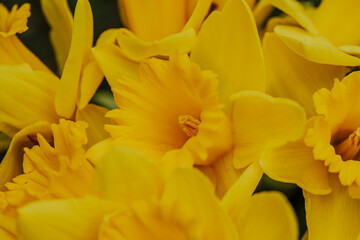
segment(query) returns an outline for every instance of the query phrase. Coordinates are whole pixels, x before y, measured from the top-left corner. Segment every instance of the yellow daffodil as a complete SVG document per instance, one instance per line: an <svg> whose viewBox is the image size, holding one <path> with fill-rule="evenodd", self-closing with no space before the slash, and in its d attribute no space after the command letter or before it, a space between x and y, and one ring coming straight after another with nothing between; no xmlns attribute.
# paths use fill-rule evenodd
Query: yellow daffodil
<svg viewBox="0 0 360 240"><path fill-rule="evenodd" d="M161 163L168 169L173 169L180 165L199 166L216 182L218 194L222 197L242 171L237 171L257 162L264 147L271 142L275 144L300 137L302 131L301 127L305 120L305 115L302 109L294 102L284 99L275 99L261 92L264 86L264 72L261 48L254 21L248 6L242 0L229 0L222 11L214 11L204 23L190 58L204 69L212 69L204 71L196 64L191 62L186 54L171 56L169 61L153 58L141 63L137 79L124 78L117 82L118 87L112 87L118 108L106 114L118 124L105 126L113 138L98 145L89 151L89 157L96 162L96 158L107 143L132 147L144 152ZM260 90L258 92L246 90Z"/></svg>
<svg viewBox="0 0 360 240"><path fill-rule="evenodd" d="M265 172L274 179L282 181L295 183L304 189L305 204L307 216L308 234L309 239L358 239L360 231L360 191L359 132L360 120L359 113L360 99L359 95L360 83L360 72L354 72L341 81L336 80L334 86L331 90L321 89L314 94L314 103L318 116L309 119L304 137L297 141L288 143L280 147L268 149L262 157L261 162Z"/></svg>
<svg viewBox="0 0 360 240"><path fill-rule="evenodd" d="M312 95L319 89L323 87L331 88L334 79L337 78L341 79L352 70L347 66L356 66L360 65L360 60L354 50L358 48L356 41L356 33L350 36L351 26L355 26L359 21L356 13L353 11L359 3L358 1L341 1L323 0L317 9L310 5L302 4L295 0L262 0L255 8L254 13L256 17L262 16L264 11L272 5L286 13L289 16L272 18L267 22L266 32L263 39L263 45L265 60L267 67L267 91L272 95L294 99L304 107L309 115L314 115L316 113L312 103ZM345 16L340 22L337 16ZM354 49L348 52L347 49Z"/></svg>
<svg viewBox="0 0 360 240"><path fill-rule="evenodd" d="M65 200L46 201L30 204L19 210L17 225L18 234L21 239L48 239L50 235L54 239L102 239L150 239L225 239L233 240L240 239L297 239L297 225L293 211L284 197L278 193L261 193L251 196L257 182L250 187L247 177L260 169L256 168L249 168L221 203L215 196L211 184L201 173L193 169L181 168L176 170L168 176L158 164L139 152L123 147L116 147L111 149L98 164L95 171L95 185L98 192L98 196Z"/></svg>
<svg viewBox="0 0 360 240"><path fill-rule="evenodd" d="M6 218L9 224L15 221L17 209L31 202L48 199L70 198L81 197L92 192L93 166L86 160L84 146L87 142L87 137L85 131L88 125L84 122L73 122L68 120L60 119L60 124L51 124L51 130L52 134L38 134L34 136L28 136L37 144L30 149L25 147L24 160L22 164L22 174L17 176L10 182L6 183L6 190L0 193L0 210L1 218ZM4 222L0 220L0 229L5 230L7 225ZM11 232L8 234L16 237L16 232Z"/></svg>
<svg viewBox="0 0 360 240"><path fill-rule="evenodd" d="M36 61L31 59L18 57L18 62L12 62L12 57L28 55L16 52L17 48L5 48L10 56L2 54L0 68L0 131L13 138L6 155L0 165L0 188L4 188L3 184L9 181L20 173L23 151L23 147L30 147L34 144L28 136L34 136L38 133L50 132L47 126L51 123L58 123L59 119L63 117L74 120L84 120L91 124L88 130L89 136L89 142L88 147L101 139L108 137L107 133L103 131L103 124L108 121L102 118L107 109L88 104L88 102L98 86L103 76L95 63L90 58L92 42L92 14L88 0L80 0L76 6L74 20L74 33L71 37L71 44L61 80L49 71L35 66ZM15 6L10 14L1 4L0 25L2 33L0 37L0 41L4 41L8 38L15 43L20 42L16 36L12 34L26 30L26 24L29 13L29 5L25 4L19 9ZM54 9L57 4L46 1L43 7L49 11ZM54 28L55 33L59 32ZM65 6L58 3L61 7Z"/></svg>
<svg viewBox="0 0 360 240"><path fill-rule="evenodd" d="M136 61L157 55L167 56L176 50L182 53L188 53L194 44L196 37L196 32L200 27L202 22L209 12L212 0L183 0L172 2L161 0L152 1L126 0L118 0L120 13L123 22L127 28L122 28L116 31L116 42L127 57Z"/></svg>

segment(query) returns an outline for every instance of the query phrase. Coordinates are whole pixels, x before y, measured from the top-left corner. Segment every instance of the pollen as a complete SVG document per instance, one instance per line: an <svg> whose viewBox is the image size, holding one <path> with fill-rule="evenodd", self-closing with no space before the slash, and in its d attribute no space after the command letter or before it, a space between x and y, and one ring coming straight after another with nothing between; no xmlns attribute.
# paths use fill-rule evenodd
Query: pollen
<svg viewBox="0 0 360 240"><path fill-rule="evenodd" d="M356 160L358 154L360 149L360 126L359 128L349 135L349 137L344 140L337 145L336 144L335 149L336 153L342 156L343 160Z"/></svg>
<svg viewBox="0 0 360 240"><path fill-rule="evenodd" d="M188 115L181 115L178 117L179 123L179 124L183 132L189 137L193 137L197 135L198 131L198 127L200 124L201 123L199 119L192 117L194 116Z"/></svg>

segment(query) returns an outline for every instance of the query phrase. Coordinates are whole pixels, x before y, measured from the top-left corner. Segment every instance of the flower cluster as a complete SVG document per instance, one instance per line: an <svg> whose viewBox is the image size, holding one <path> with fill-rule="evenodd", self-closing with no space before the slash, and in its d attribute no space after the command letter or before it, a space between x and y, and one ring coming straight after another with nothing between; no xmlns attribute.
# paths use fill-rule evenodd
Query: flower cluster
<svg viewBox="0 0 360 240"><path fill-rule="evenodd" d="M0 151L5 153L0 165L0 239L53 240L116 240L238 240L242 239L295 240L300 238L314 240L360 239L360 71L360 32L356 28L360 23L360 0L322 0L319 6L292 0L118 0L119 12L124 28L106 30L94 41L94 25L91 0L77 0L75 10L72 14L67 0L40 0L42 11L50 27L49 36L55 53L58 72L54 72L23 44L18 35L28 30L27 22L30 15L30 4L14 5L9 9L0 3ZM277 191L256 191L264 174L277 181L296 184L304 191L307 232L300 237L296 215L286 196ZM117 107L110 110L91 101L104 79L109 85ZM282 15L271 14L275 7Z"/></svg>

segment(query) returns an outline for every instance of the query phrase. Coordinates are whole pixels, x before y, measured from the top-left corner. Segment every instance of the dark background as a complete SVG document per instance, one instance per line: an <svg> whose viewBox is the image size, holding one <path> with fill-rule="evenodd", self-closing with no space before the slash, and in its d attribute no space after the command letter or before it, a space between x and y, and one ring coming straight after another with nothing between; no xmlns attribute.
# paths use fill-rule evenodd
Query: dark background
<svg viewBox="0 0 360 240"><path fill-rule="evenodd" d="M48 36L49 28L41 11L40 0L0 0L0 3L2 3L10 9L15 4L31 3L31 16L28 22L29 30L24 33L19 35L19 37L29 49L35 53L40 59L56 73L57 73L57 69L53 50ZM112 28L118 28L122 26L118 12L118 9L116 0L89 0L91 4L94 17L94 43L103 31ZM298 217L300 230L300 238L306 230L304 202L301 189L292 184L280 183L272 180L266 176L264 176L256 191L273 190L277 190L282 192L286 195L293 206ZM107 97L111 96L108 84L104 81L100 87L99 91L108 93ZM74 11L76 0L67 0L72 11ZM309 2L315 5L319 5L321 0L304 0L301 2ZM279 15L281 12L277 10L274 10L271 16ZM92 100L100 105L101 101ZM107 107L113 106L110 102ZM3 153L0 157L2 160Z"/></svg>

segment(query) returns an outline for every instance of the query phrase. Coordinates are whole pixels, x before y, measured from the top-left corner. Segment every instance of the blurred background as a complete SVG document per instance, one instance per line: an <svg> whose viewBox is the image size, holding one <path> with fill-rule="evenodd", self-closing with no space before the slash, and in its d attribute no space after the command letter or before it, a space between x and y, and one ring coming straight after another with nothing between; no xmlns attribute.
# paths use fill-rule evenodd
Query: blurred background
<svg viewBox="0 0 360 240"><path fill-rule="evenodd" d="M9 10L15 4L31 3L31 16L28 23L29 30L19 36L23 43L33 52L51 69L56 73L57 69L53 50L48 35L49 31L49 27L45 20L40 8L40 0L0 0L0 3L4 4ZM94 44L102 32L108 29L122 27L118 11L117 0L89 0L91 4L94 17ZM304 200L302 194L302 190L295 185L277 182L264 175L264 176L257 189L257 192L262 191L275 190L283 192L286 195L293 206L298 218L300 231L300 239L306 230L305 214L304 205ZM92 102L110 109L116 108L111 92L106 80L104 80L95 96L93 97ZM321 0L301 0L301 2L307 2L316 6L320 4ZM72 11L74 11L77 0L67 0ZM279 10L274 10L271 15L273 16L281 14ZM1 154L0 158L1 160L5 154Z"/></svg>

